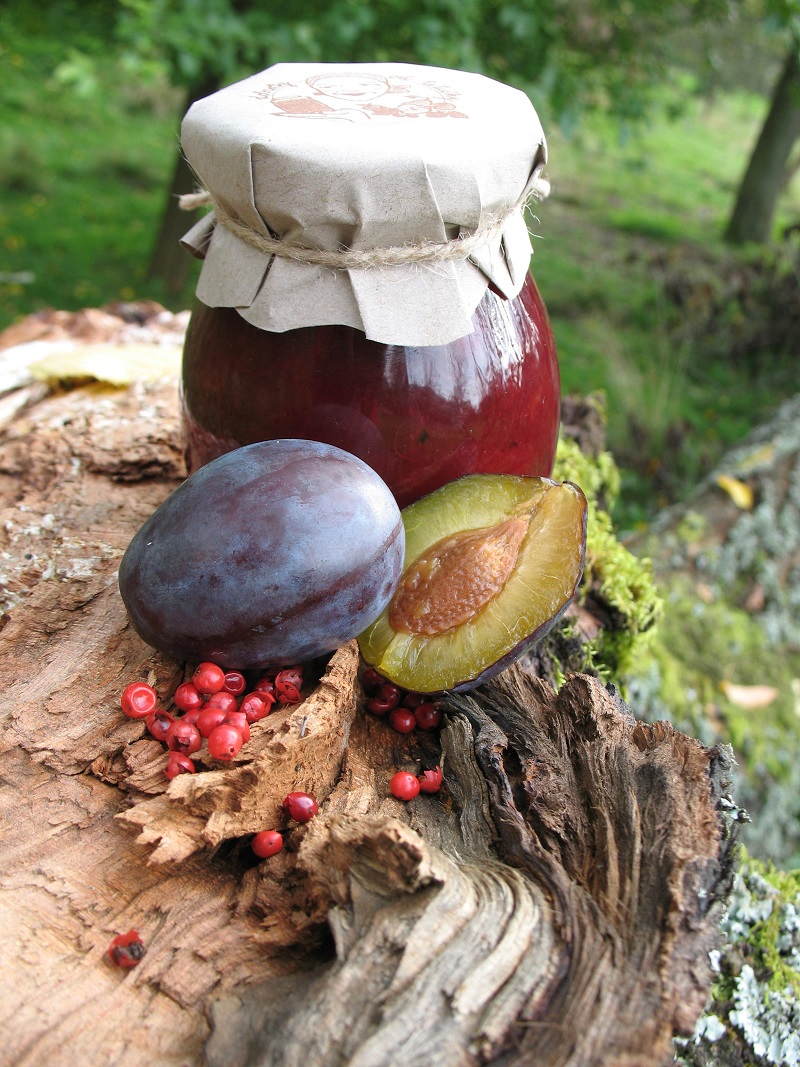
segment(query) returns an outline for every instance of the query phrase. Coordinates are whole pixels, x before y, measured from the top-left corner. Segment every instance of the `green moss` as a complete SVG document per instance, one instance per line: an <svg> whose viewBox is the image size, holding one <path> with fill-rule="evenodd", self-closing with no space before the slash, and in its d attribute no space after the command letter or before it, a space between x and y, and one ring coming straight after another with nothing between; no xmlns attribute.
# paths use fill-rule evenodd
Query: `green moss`
<svg viewBox="0 0 800 1067"><path fill-rule="evenodd" d="M791 930L787 930L787 917L791 916L790 923L797 934L796 926L800 916L800 870L786 871L779 870L770 864L761 864L754 860L749 860L750 872L759 873L768 886L775 890L775 895L770 894L773 904L769 914L751 927L748 938L748 945L755 958L754 969L757 974L760 970L768 976L767 985L773 991L779 993L793 991L796 996L800 996L800 957L796 948L793 954L786 950L792 943Z"/></svg>
<svg viewBox="0 0 800 1067"><path fill-rule="evenodd" d="M741 945L740 951L765 988L775 993L800 995L800 870L784 871L751 856L742 847L740 866L722 928L732 945ZM722 966L719 979L713 987L712 998L719 1002L733 999L741 961L737 952L734 970Z"/></svg>
<svg viewBox="0 0 800 1067"><path fill-rule="evenodd" d="M611 512L618 498L620 489L620 473L612 455L604 451L594 458L585 454L574 440L562 436L558 443L553 476L558 480L571 480L580 485L591 504L603 507L606 511ZM592 403L596 406L601 406L602 402L597 396L586 398L587 403Z"/></svg>
<svg viewBox="0 0 800 1067"><path fill-rule="evenodd" d="M610 617L610 622L587 647L587 661L601 676L620 683L624 675L632 670L651 635L661 612L661 601L655 585L649 560L637 558L618 541L609 513L619 493L620 482L619 471L611 455L604 451L594 458L585 455L573 440L560 438L553 475L556 479L573 481L582 488L588 500L588 515L586 561L581 595L584 601L590 596L602 602Z"/></svg>

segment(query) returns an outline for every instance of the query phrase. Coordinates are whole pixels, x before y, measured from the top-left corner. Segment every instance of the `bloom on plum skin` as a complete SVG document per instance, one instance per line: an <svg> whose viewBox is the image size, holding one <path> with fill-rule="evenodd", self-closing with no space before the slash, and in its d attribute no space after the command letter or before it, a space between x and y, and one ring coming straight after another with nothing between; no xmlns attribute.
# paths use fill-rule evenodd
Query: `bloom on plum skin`
<svg viewBox="0 0 800 1067"><path fill-rule="evenodd" d="M237 672L245 677L271 663L277 666L276 680L283 670L281 704L302 699L293 667L331 653L357 636L388 602L401 573L405 539L398 503L375 471L351 454L319 442L293 439L255 442L218 457L190 475L156 510L134 536L119 565L119 589L132 625L145 641L179 661L200 662L191 679L202 697L224 689L226 673ZM194 521L206 514L212 500L217 522ZM213 618L213 640L208 631L208 617ZM304 493L295 492L299 480ZM267 569L271 582L262 580Z"/></svg>

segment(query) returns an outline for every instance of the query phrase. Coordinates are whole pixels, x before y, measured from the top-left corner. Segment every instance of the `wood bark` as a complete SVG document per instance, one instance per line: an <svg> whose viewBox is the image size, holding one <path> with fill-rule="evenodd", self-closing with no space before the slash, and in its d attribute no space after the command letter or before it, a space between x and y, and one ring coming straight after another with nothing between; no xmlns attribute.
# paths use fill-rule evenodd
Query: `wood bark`
<svg viewBox="0 0 800 1067"><path fill-rule="evenodd" d="M737 193L737 197L725 234L725 239L732 244L767 241L770 237L778 198L783 189L787 164L793 147L800 135L800 61L797 43L793 42L775 86L768 112Z"/></svg>
<svg viewBox="0 0 800 1067"><path fill-rule="evenodd" d="M115 580L121 553L138 526L183 477L174 379L113 389L96 382L74 386L23 382L8 394L0 445L0 531L6 611L0 633L5 692L0 760L0 1013L5 1061L17 1065L292 1065L388 1067L418 1056L438 1065L656 1065L670 1060L672 1033L690 1031L705 1002L711 975L708 958L731 869L730 768L726 755L662 725L640 724L615 693L588 676L572 675L558 691L517 667L470 694L445 696L442 734L398 735L362 708L357 647L348 644L318 666L307 700L262 719L233 766L202 760L199 772L166 782L164 748L119 710L119 693L129 681L149 677L166 700L187 669L144 645L128 625ZM402 804L386 788L394 770L444 767L443 791ZM147 952L137 968L120 972L105 956L110 937L133 927L141 933ZM289 787L314 791L322 810L307 827L287 824L280 803ZM286 830L284 852L259 863L248 846L249 834L270 826Z"/></svg>

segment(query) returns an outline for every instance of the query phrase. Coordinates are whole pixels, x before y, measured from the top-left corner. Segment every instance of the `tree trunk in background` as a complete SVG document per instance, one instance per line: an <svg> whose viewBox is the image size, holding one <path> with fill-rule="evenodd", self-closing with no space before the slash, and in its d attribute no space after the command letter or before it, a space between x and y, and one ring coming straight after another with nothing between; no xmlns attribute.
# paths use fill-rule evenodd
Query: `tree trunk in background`
<svg viewBox="0 0 800 1067"><path fill-rule="evenodd" d="M725 239L730 243L763 242L769 239L778 198L783 187L784 173L792 147L800 136L800 62L798 58L797 45L794 41L774 90L770 108L739 189L735 205L725 233Z"/></svg>
<svg viewBox="0 0 800 1067"><path fill-rule="evenodd" d="M173 175L162 217L159 231L148 266L147 277L151 279L163 279L168 293L178 294L182 291L188 280L191 258L179 244L180 239L191 227L192 215L179 209L179 196L195 190L196 179L180 148L177 153ZM184 112L196 101L216 91L221 84L218 75L205 75L188 91Z"/></svg>

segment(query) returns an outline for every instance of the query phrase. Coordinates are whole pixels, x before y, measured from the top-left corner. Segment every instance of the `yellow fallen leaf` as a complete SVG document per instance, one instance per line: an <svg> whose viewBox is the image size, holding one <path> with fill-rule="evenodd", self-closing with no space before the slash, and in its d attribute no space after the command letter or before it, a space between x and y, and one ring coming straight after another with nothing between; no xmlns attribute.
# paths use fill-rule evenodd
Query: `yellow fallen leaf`
<svg viewBox="0 0 800 1067"><path fill-rule="evenodd" d="M719 474L716 479L716 484L728 494L738 508L745 510L752 510L754 503L754 499L753 492L749 485L737 479L725 474Z"/></svg>
<svg viewBox="0 0 800 1067"><path fill-rule="evenodd" d="M178 378L180 372L181 346L173 344L157 344L137 343L116 345L95 343L88 343L65 349L63 345L30 364L28 370L34 378L44 381L59 381L89 378L119 386L125 386L137 381L150 381L168 377Z"/></svg>
<svg viewBox="0 0 800 1067"><path fill-rule="evenodd" d="M774 687L766 685L740 685L723 680L720 684L720 688L731 703L746 709L757 709L769 706L779 696L779 691Z"/></svg>

